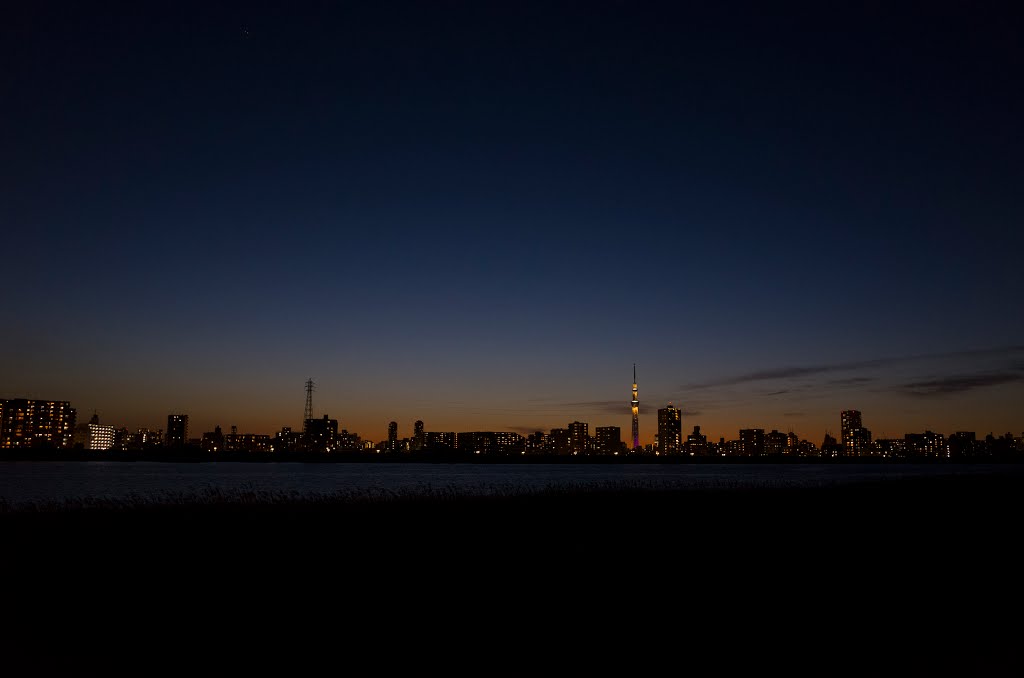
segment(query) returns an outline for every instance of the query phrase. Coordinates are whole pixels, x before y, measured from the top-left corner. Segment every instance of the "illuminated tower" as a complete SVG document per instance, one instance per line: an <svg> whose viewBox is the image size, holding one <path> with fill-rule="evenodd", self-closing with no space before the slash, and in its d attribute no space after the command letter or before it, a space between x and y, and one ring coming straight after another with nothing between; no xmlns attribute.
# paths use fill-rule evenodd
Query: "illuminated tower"
<svg viewBox="0 0 1024 678"><path fill-rule="evenodd" d="M638 413L638 390L636 380L636 372L634 363L634 378L632 386L632 398L631 402L632 412L632 445L634 450L639 448L639 436Z"/></svg>
<svg viewBox="0 0 1024 678"><path fill-rule="evenodd" d="M307 422L313 419L313 401L312 394L315 389L315 382L310 378L305 382L306 398L303 419L303 429L305 433L307 426Z"/></svg>

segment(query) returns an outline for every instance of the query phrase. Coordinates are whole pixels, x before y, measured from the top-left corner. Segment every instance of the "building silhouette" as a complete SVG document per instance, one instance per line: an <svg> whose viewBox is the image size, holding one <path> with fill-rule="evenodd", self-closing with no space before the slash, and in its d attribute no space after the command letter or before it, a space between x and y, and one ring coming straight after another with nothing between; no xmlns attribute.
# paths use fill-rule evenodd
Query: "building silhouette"
<svg viewBox="0 0 1024 678"><path fill-rule="evenodd" d="M576 456L585 455L588 449L589 445L588 423L576 421L574 421L568 425L569 445L569 450L570 454Z"/></svg>
<svg viewBox="0 0 1024 678"><path fill-rule="evenodd" d="M789 436L786 434L774 429L765 435L764 446L765 444L765 454L772 456L779 456L785 454L789 445Z"/></svg>
<svg viewBox="0 0 1024 678"><path fill-rule="evenodd" d="M570 450L569 439L569 431L565 428L556 428L551 430L548 436L548 443L547 450L549 454L560 455L568 455Z"/></svg>
<svg viewBox="0 0 1024 678"><path fill-rule="evenodd" d="M271 451L281 453L285 453L297 450L301 445L302 437L290 427L284 427L277 433L276 433L271 443Z"/></svg>
<svg viewBox="0 0 1024 678"><path fill-rule="evenodd" d="M501 431L494 433L494 452L500 454L521 454L525 452L525 446L526 440L524 436L514 432Z"/></svg>
<svg viewBox="0 0 1024 678"><path fill-rule="evenodd" d="M188 434L189 424L189 416L186 414L170 414L167 418L167 427L165 437L165 445L172 447L177 447L186 445L189 440Z"/></svg>
<svg viewBox="0 0 1024 678"><path fill-rule="evenodd" d="M969 457L974 455L977 444L976 432L959 431L950 435L947 439L947 446L950 457Z"/></svg>
<svg viewBox="0 0 1024 678"><path fill-rule="evenodd" d="M871 432L862 426L861 411L853 410L841 411L841 444L844 456L862 456L871 453Z"/></svg>
<svg viewBox="0 0 1024 678"><path fill-rule="evenodd" d="M336 440L338 433L338 420L329 418L326 414L321 418L309 419L304 422L304 432L302 446L306 451L315 452L332 452L337 445Z"/></svg>
<svg viewBox="0 0 1024 678"><path fill-rule="evenodd" d="M687 451L692 455L697 456L703 456L708 454L707 436L700 433L700 426L694 426L693 432L687 436L686 447Z"/></svg>
<svg viewBox="0 0 1024 678"><path fill-rule="evenodd" d="M334 451L355 452L361 449L362 441L358 434L349 432L347 429L343 429L336 435Z"/></svg>
<svg viewBox="0 0 1024 678"><path fill-rule="evenodd" d="M213 453L225 451L224 436L220 426L216 426L214 432L205 432L202 436L200 445L203 451Z"/></svg>
<svg viewBox="0 0 1024 678"><path fill-rule="evenodd" d="M459 451L475 454L486 455L502 455L523 454L526 450L526 438L517 433L504 431L469 431L456 433L456 446Z"/></svg>
<svg viewBox="0 0 1024 678"><path fill-rule="evenodd" d="M636 450L640 448L639 439L639 431L638 414L639 410L638 389L636 375L636 366L634 362L634 371L632 389L631 408L632 420L631 425L632 449Z"/></svg>
<svg viewBox="0 0 1024 678"><path fill-rule="evenodd" d="M424 449L426 444L425 436L424 423L421 419L414 422L414 432L411 445L411 449L414 451L420 451Z"/></svg>
<svg viewBox="0 0 1024 678"><path fill-rule="evenodd" d="M456 433L456 446L459 451L468 453L483 454L489 453L493 442L492 438L487 432L464 432Z"/></svg>
<svg viewBox="0 0 1024 678"><path fill-rule="evenodd" d="M547 435L541 431L537 431L527 436L525 447L526 454L545 454L547 451Z"/></svg>
<svg viewBox="0 0 1024 678"><path fill-rule="evenodd" d="M265 434L239 433L237 427L233 425L229 434L223 437L223 449L228 452L245 452L258 453L271 451L272 445L270 436ZM325 432L321 435L325 442L326 451L332 451L336 447L337 431L337 420L329 420L325 415L324 419L328 422ZM333 429L330 425L333 421Z"/></svg>
<svg viewBox="0 0 1024 678"><path fill-rule="evenodd" d="M763 456L765 453L765 434L764 429L756 428L752 429L741 429L739 433L739 454L746 457L757 456Z"/></svg>
<svg viewBox="0 0 1024 678"><path fill-rule="evenodd" d="M398 441L397 437L398 427L397 422L391 421L388 425L388 435L386 445L386 450L389 452L394 452L398 451Z"/></svg>
<svg viewBox="0 0 1024 678"><path fill-rule="evenodd" d="M114 446L115 432L115 426L100 425L98 414L94 413L87 425L87 443L84 448L93 451L105 451L110 449Z"/></svg>
<svg viewBox="0 0 1024 678"><path fill-rule="evenodd" d="M67 448L71 446L75 428L76 412L67 401L57 401L25 399L0 400L0 449L6 449L45 446L61 448Z"/></svg>
<svg viewBox="0 0 1024 678"><path fill-rule="evenodd" d="M622 448L621 432L620 427L616 426L595 427L595 436L596 450L597 454L612 455L618 454Z"/></svg>
<svg viewBox="0 0 1024 678"><path fill-rule="evenodd" d="M658 452L663 455L672 454L679 454L682 450L681 411L669 403L667 407L658 410Z"/></svg>
<svg viewBox="0 0 1024 678"><path fill-rule="evenodd" d="M114 448L120 450L141 450L159 447L163 446L163 430L158 430L154 431L146 428L141 428L133 432L125 428L115 430Z"/></svg>
<svg viewBox="0 0 1024 678"><path fill-rule="evenodd" d="M923 433L909 433L905 434L905 451L908 456L931 457L947 457L948 453L944 436L942 434L927 430Z"/></svg>
<svg viewBox="0 0 1024 678"><path fill-rule="evenodd" d="M456 449L456 436L455 432L426 432L425 437L425 444L427 449Z"/></svg>
<svg viewBox="0 0 1024 678"><path fill-rule="evenodd" d="M841 446L834 436L832 436L830 432L826 432L821 447L821 457L835 457L839 455L841 450Z"/></svg>

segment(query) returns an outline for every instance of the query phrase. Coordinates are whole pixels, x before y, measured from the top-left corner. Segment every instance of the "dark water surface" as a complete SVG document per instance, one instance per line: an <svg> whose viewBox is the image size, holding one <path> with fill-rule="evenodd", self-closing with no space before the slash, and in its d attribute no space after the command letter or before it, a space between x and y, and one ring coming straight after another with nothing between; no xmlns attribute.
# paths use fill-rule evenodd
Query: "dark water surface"
<svg viewBox="0 0 1024 678"><path fill-rule="evenodd" d="M70 498L118 498L132 495L157 496L162 494L244 489L307 493L352 492L454 488L464 491L484 493L502 489L541 489L555 484L596 485L611 483L632 483L679 488L775 486L782 487L807 487L892 478L940 476L955 474L999 473L1024 475L1024 468L1016 465L919 465L867 464L845 465L807 464L678 464L668 465L646 464L492 464L346 463L342 464L105 462L0 462L0 499L10 502L49 501Z"/></svg>

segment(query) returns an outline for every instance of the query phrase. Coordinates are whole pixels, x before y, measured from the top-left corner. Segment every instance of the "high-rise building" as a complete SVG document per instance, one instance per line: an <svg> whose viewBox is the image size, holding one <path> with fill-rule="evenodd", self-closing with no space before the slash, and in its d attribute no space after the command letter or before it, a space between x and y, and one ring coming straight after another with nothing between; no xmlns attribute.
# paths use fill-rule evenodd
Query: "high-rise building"
<svg viewBox="0 0 1024 678"><path fill-rule="evenodd" d="M669 403L667 407L658 410L658 453L662 455L671 454L679 454L682 450L681 411Z"/></svg>
<svg viewBox="0 0 1024 678"><path fill-rule="evenodd" d="M548 444L548 450L550 454L561 455L565 455L569 454L569 431L564 428L557 428L551 430L547 438Z"/></svg>
<svg viewBox="0 0 1024 678"><path fill-rule="evenodd" d="M480 439L479 433L471 432L458 432L456 435L456 446L459 451L463 452L480 453L484 450L480 449L488 443Z"/></svg>
<svg viewBox="0 0 1024 678"><path fill-rule="evenodd" d="M884 457L905 457L907 453L907 443L906 439L879 439L875 441L876 453Z"/></svg>
<svg viewBox="0 0 1024 678"><path fill-rule="evenodd" d="M24 399L0 400L0 449L22 448L37 446L49 446L61 448L67 448L71 446L74 433L76 412L67 401L55 401Z"/></svg>
<svg viewBox="0 0 1024 678"><path fill-rule="evenodd" d="M424 422L421 420L417 420L414 424L414 433L411 446L413 451L419 451L425 449L425 437Z"/></svg>
<svg viewBox="0 0 1024 678"><path fill-rule="evenodd" d="M587 454L588 442L589 436L588 432L589 424L584 422L574 421L568 425L569 443L569 448L570 454L578 456Z"/></svg>
<svg viewBox="0 0 1024 678"><path fill-rule="evenodd" d="M786 452L789 440L788 434L773 430L765 435L765 453L769 456L776 456L784 454Z"/></svg>
<svg viewBox="0 0 1024 678"><path fill-rule="evenodd" d="M841 447L836 439L832 436L830 432L826 432L821 447L821 457L835 457L839 455Z"/></svg>
<svg viewBox="0 0 1024 678"><path fill-rule="evenodd" d="M757 428L755 429L741 429L739 441L740 445L740 455L749 457L752 456L763 456L765 452L765 434L764 429Z"/></svg>
<svg viewBox="0 0 1024 678"><path fill-rule="evenodd" d="M870 431L862 426L861 412L856 410L841 411L841 436L842 454L846 456L862 456L870 453L871 437Z"/></svg>
<svg viewBox="0 0 1024 678"><path fill-rule="evenodd" d="M856 410L847 410L841 412L841 429L845 436L846 432L848 431L862 426L861 412Z"/></svg>
<svg viewBox="0 0 1024 678"><path fill-rule="evenodd" d="M223 434L221 427L216 425L214 432L203 433L200 445L205 452L245 452L260 453L280 450L285 446L279 445L280 433L272 440L270 436L265 434L239 433L237 426L232 425L229 434ZM337 424L336 420L330 420L326 417L322 420L309 420L306 425L306 441L315 444L308 448L320 451L331 451L330 446L336 432Z"/></svg>
<svg viewBox="0 0 1024 678"><path fill-rule="evenodd" d="M327 414L320 418L307 420L303 423L305 432L303 443L306 450L313 452L333 452L337 444L338 426L338 420L330 419Z"/></svg>
<svg viewBox="0 0 1024 678"><path fill-rule="evenodd" d="M622 447L621 434L620 427L616 426L595 427L596 449L597 454L610 455L618 454Z"/></svg>
<svg viewBox="0 0 1024 678"><path fill-rule="evenodd" d="M330 418L326 413L322 418L307 419L303 423L303 432L301 445L306 451L321 452L332 451L335 446L338 432L338 420Z"/></svg>
<svg viewBox="0 0 1024 678"><path fill-rule="evenodd" d="M494 454L497 450L497 442L495 432L479 431L470 431L468 432L458 432L456 436L456 442L457 448L461 451L484 455Z"/></svg>
<svg viewBox="0 0 1024 678"><path fill-rule="evenodd" d="M503 431L494 433L494 452L501 454L522 454L525 450L526 438L519 433Z"/></svg>
<svg viewBox="0 0 1024 678"><path fill-rule="evenodd" d="M221 428L218 424L213 432L204 432L201 439L201 447L203 451L212 453L221 452L225 450L224 436Z"/></svg>
<svg viewBox="0 0 1024 678"><path fill-rule="evenodd" d="M853 439L853 434L854 430L862 427L862 423L861 412L856 410L846 410L841 412L841 433L840 442L843 449L843 454L847 456L853 456L853 450L854 446Z"/></svg>
<svg viewBox="0 0 1024 678"><path fill-rule="evenodd" d="M301 443L301 435L297 432L293 431L291 427L284 427L275 435L271 445L271 451L276 452L288 452L293 451L299 448Z"/></svg>
<svg viewBox="0 0 1024 678"><path fill-rule="evenodd" d="M170 414L167 418L168 423L165 438L165 445L173 447L184 446L189 442L188 429L189 416L186 414Z"/></svg>
<svg viewBox="0 0 1024 678"><path fill-rule="evenodd" d="M362 442L359 435L355 433L349 433L346 429L342 429L337 436L337 450L345 452L353 452L357 451L361 448Z"/></svg>
<svg viewBox="0 0 1024 678"><path fill-rule="evenodd" d="M977 445L976 432L971 432L959 431L950 435L947 440L947 446L951 457L963 457L972 456L975 452Z"/></svg>
<svg viewBox="0 0 1024 678"><path fill-rule="evenodd" d="M114 447L121 450L142 450L162 446L163 438L163 430L158 430L154 431L143 428L137 429L134 433L126 428L122 428L115 431Z"/></svg>
<svg viewBox="0 0 1024 678"><path fill-rule="evenodd" d="M110 449L114 446L115 431L115 427L100 424L98 414L94 414L88 425L88 442L85 448L94 451L105 451Z"/></svg>
<svg viewBox="0 0 1024 678"><path fill-rule="evenodd" d="M853 456L863 456L872 454L872 436L871 431L863 427L857 427L852 432L846 450L847 454Z"/></svg>
<svg viewBox="0 0 1024 678"><path fill-rule="evenodd" d="M634 371L632 389L631 409L632 417L632 427L631 431L632 439L632 449L636 450L640 448L639 440L638 407L639 403L638 398L638 391L636 375L636 367L634 362Z"/></svg>
<svg viewBox="0 0 1024 678"><path fill-rule="evenodd" d="M944 436L940 433L937 433L927 430L923 433L919 434L909 433L905 434L905 441L906 453L912 456L935 457L944 457L948 456L948 452Z"/></svg>
<svg viewBox="0 0 1024 678"><path fill-rule="evenodd" d="M526 438L517 433L504 431L497 432L487 431L469 431L456 434L456 447L461 451L484 455L500 455L523 454L526 449Z"/></svg>
<svg viewBox="0 0 1024 678"><path fill-rule="evenodd" d="M428 449L456 449L456 436L455 432L426 432L425 437L425 444Z"/></svg>
<svg viewBox="0 0 1024 678"><path fill-rule="evenodd" d="M528 454L543 454L547 452L547 435L540 431L537 431L527 436L525 445L525 449Z"/></svg>
<svg viewBox="0 0 1024 678"><path fill-rule="evenodd" d="M397 435L398 427L397 422L393 421L388 424L387 451L392 452L398 451L398 444Z"/></svg>
<svg viewBox="0 0 1024 678"><path fill-rule="evenodd" d="M691 455L700 456L708 454L707 436L700 433L700 426L694 426L693 432L687 436L686 449Z"/></svg>

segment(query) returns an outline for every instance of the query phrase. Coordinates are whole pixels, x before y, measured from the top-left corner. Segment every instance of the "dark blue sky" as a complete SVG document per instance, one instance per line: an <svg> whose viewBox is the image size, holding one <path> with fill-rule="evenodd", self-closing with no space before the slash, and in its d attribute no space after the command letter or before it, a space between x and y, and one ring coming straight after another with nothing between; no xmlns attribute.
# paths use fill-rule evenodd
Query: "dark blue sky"
<svg viewBox="0 0 1024 678"><path fill-rule="evenodd" d="M714 8L661 4L591 3L289 3L285 5L24 3L4 10L0 31L0 221L9 306L0 340L0 396L62 397L116 425L160 427L169 411L190 412L195 431L234 424L261 433L300 423L303 379L320 381L316 408L369 438L383 438L386 421L424 419L431 430L548 428L575 419L627 428L631 363L640 364L641 401L652 408L672 399L714 436L732 437L739 426L794 429L818 442L825 428L837 429L839 409L858 407L877 434L922 428L1021 431L1024 387L1022 292L1024 20L1004 9L936 4L866 3L856 8L716 3ZM641 436L649 442L655 421L647 417Z"/></svg>

